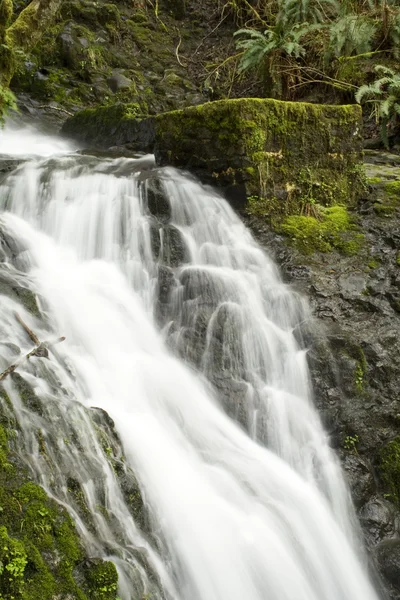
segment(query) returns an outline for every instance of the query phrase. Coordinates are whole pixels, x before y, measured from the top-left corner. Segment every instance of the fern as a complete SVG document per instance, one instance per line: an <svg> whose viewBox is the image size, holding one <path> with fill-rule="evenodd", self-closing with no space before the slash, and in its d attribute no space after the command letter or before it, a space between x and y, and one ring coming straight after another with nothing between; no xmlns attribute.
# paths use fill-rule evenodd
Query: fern
<svg viewBox="0 0 400 600"><path fill-rule="evenodd" d="M338 13L339 7L337 0L280 0L280 9L278 19L281 19L287 23L322 23Z"/></svg>
<svg viewBox="0 0 400 600"><path fill-rule="evenodd" d="M400 114L400 74L389 68L382 65L376 65L375 70L377 74L383 75L371 84L361 86L355 94L356 101L359 103L372 103L375 113L381 125L381 138L386 148L389 148L388 129L389 122L394 122Z"/></svg>
<svg viewBox="0 0 400 600"><path fill-rule="evenodd" d="M257 68L261 66L266 57L276 51L297 58L305 54L305 48L301 43L301 38L317 27L306 23L302 25L296 23L292 28L286 29L283 25L279 20L274 27L269 27L262 33L253 29L239 29L233 36L241 38L236 41L236 48L244 51L239 64L239 72L243 72L253 68Z"/></svg>
<svg viewBox="0 0 400 600"><path fill-rule="evenodd" d="M330 26L330 39L327 58L357 55L366 53L370 51L372 47L372 43L377 29L376 24L363 15L358 15L352 14L341 17Z"/></svg>

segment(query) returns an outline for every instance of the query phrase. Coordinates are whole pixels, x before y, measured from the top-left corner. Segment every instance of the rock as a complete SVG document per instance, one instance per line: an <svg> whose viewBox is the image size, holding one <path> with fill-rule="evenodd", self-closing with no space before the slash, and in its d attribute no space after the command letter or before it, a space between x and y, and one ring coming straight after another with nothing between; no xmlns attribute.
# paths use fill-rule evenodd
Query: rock
<svg viewBox="0 0 400 600"><path fill-rule="evenodd" d="M365 277L360 274L350 274L339 277L339 284L341 292L344 298L350 298L361 295L366 288L366 281Z"/></svg>
<svg viewBox="0 0 400 600"><path fill-rule="evenodd" d="M168 222L171 217L171 207L167 196L163 188L161 180L156 177L151 177L145 181L145 191L147 202L147 207L151 215L155 216L160 222Z"/></svg>
<svg viewBox="0 0 400 600"><path fill-rule="evenodd" d="M347 454L344 459L343 464L350 486L354 503L358 508L364 505L371 496L375 490L375 485L373 476L370 468L368 464L364 459L357 455Z"/></svg>
<svg viewBox="0 0 400 600"><path fill-rule="evenodd" d="M334 201L352 204L362 188L358 172L361 162L360 112L357 108L318 106L312 104L283 102L270 99L246 99L222 100L159 115L154 119L156 162L161 165L171 165L188 169L203 181L229 190L229 199L237 190L242 199L242 208L246 203L246 195L252 197L255 209L258 203L268 213L268 201L275 212L297 212L296 200L303 197L306 184L303 177L305 169L312 173L313 199L324 204ZM276 190L280 192L281 199L277 201Z"/></svg>
<svg viewBox="0 0 400 600"><path fill-rule="evenodd" d="M121 73L115 73L107 79L107 84L114 94L122 89L129 89L133 84L132 80L126 77Z"/></svg>
<svg viewBox="0 0 400 600"><path fill-rule="evenodd" d="M188 261L188 251L181 232L175 227L167 224L161 225L154 223L151 227L151 238L152 250L155 257L160 263L172 267L177 267Z"/></svg>
<svg viewBox="0 0 400 600"><path fill-rule="evenodd" d="M99 149L103 150L111 146L125 146L131 150L152 151L154 144L154 129L151 119L143 119L141 115L141 107L137 104L115 104L95 109L86 109L67 119L62 128L62 133L83 143L88 143L92 149Z"/></svg>
<svg viewBox="0 0 400 600"><path fill-rule="evenodd" d="M68 23L58 38L58 48L62 65L72 70L79 70L81 61L83 60L83 52L84 48L79 40L72 23Z"/></svg>
<svg viewBox="0 0 400 600"><path fill-rule="evenodd" d="M303 103L282 102L270 99L241 99L216 101L178 111L167 112L150 119L139 119L140 108L133 109L134 105L104 107L82 111L67 120L63 128L63 133L102 147L124 144L132 149L154 151L158 164L187 168L203 181L225 188L226 196L240 209L247 204L246 196L251 196L255 211L260 206L265 212L295 212L299 208L295 200L302 200L304 188L309 189L310 183L304 181L304 170L312 173L314 201L345 203L352 204L362 188L360 173L361 148L359 107L321 106ZM180 77L171 71L166 76L176 82Z"/></svg>
<svg viewBox="0 0 400 600"><path fill-rule="evenodd" d="M362 507L359 514L361 523L364 529L367 530L371 543L375 545L380 542L386 537L394 533L394 511L392 506L388 502L381 498L376 496L369 499L367 503Z"/></svg>
<svg viewBox="0 0 400 600"><path fill-rule="evenodd" d="M400 539L392 540L383 543L377 550L377 556L379 565L382 572L388 581L393 585L396 590L400 592Z"/></svg>

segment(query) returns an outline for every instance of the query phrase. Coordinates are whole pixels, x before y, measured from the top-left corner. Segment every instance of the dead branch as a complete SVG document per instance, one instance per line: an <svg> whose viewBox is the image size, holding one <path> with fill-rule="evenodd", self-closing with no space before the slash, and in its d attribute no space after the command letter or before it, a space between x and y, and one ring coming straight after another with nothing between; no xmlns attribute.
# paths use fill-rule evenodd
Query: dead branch
<svg viewBox="0 0 400 600"><path fill-rule="evenodd" d="M17 320L28 334L30 338L36 345L33 349L23 356L19 361L14 364L10 365L7 369L0 374L0 382L8 375L14 372L24 361L29 359L34 356L44 358L49 358L48 348L52 347L52 346L65 340L64 336L54 340L41 342L34 332L30 329L22 319L19 314L15 312L15 316Z"/></svg>

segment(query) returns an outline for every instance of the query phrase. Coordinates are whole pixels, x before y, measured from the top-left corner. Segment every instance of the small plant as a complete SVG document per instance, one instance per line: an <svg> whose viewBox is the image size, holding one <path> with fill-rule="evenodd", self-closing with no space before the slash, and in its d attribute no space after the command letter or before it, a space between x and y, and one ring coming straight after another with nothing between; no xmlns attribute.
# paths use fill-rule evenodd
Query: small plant
<svg viewBox="0 0 400 600"><path fill-rule="evenodd" d="M359 436L355 434L355 435L350 436L350 435L346 436L343 443L343 447L347 450L354 453L354 454L358 455L357 446L359 442Z"/></svg>
<svg viewBox="0 0 400 600"><path fill-rule="evenodd" d="M297 23L289 27L282 15L278 15L275 24L261 32L254 29L241 29L235 32L237 50L244 50L239 63L238 72L242 73L252 69L264 69L265 80L270 79L270 92L274 95L280 95L282 91L282 76L281 69L284 58L290 58L297 59L305 55L306 51L305 47L301 42L302 38L321 25L304 23L301 25Z"/></svg>
<svg viewBox="0 0 400 600"><path fill-rule="evenodd" d="M400 114L400 73L382 65L376 65L375 70L381 77L371 84L361 86L355 94L356 102L363 103L372 104L374 113L381 126L381 139L386 148L389 148L388 126L390 122L396 123Z"/></svg>
<svg viewBox="0 0 400 600"><path fill-rule="evenodd" d="M329 61L333 58L348 57L367 53L371 50L373 41L377 28L376 23L363 15L351 14L347 14L332 23L329 33L330 37L328 48L326 54L326 60Z"/></svg>
<svg viewBox="0 0 400 600"><path fill-rule="evenodd" d="M335 0L281 0L280 7L281 18L288 23L321 23L325 22L337 14L339 10L339 3Z"/></svg>

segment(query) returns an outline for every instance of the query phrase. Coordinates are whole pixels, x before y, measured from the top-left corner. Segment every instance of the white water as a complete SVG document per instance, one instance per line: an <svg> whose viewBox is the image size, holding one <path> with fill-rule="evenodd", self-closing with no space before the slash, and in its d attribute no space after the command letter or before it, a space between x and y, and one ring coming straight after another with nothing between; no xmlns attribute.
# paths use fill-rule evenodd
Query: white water
<svg viewBox="0 0 400 600"><path fill-rule="evenodd" d="M171 205L171 221L184 243L184 263L172 267L174 282L162 317L163 336L157 330L154 318L160 292L157 261L168 261L168 247L155 256L154 234L162 247L171 231L161 220L157 223L148 214L146 190L151 184L148 159L111 159L77 156L59 141L32 137L27 154L35 155L6 178L0 188L0 230L19 245L2 269L14 280L38 292L45 320L40 322L9 298L0 295L0 339L25 349L29 346L12 313L16 309L42 340L65 334L66 341L53 349L50 362L36 357L18 369L42 399L47 414L38 417L25 409L11 380L6 384L25 434L24 442L33 456L31 466L46 489L69 508L90 551L113 558L119 568L122 600L138 600L143 593L183 600L372 600L376 597L362 565L353 511L339 468L313 406L304 350L297 343L293 332L309 317L306 303L282 283L276 269L226 203L215 194L173 170L164 168L156 173ZM126 460L136 474L151 516L151 534L146 537L134 523L118 483L100 447L84 406L102 407L114 419ZM91 530L79 515L67 490L67 470L79 481L94 521ZM41 427L46 440L57 445L53 463L60 467L49 471L35 441L35 427ZM137 553L143 552L160 585L153 589ZM5 346L0 370L13 359L12 348ZM106 520L97 508L100 496L111 516ZM240 390L241 413L235 423L236 389ZM80 440L79 450L63 440L72 434ZM203 342L193 336L202 321L204 332ZM44 158L52 144L58 159ZM4 134L0 149L7 148L8 134ZM65 432L54 442L54 431Z"/></svg>

